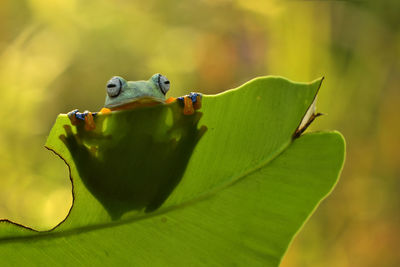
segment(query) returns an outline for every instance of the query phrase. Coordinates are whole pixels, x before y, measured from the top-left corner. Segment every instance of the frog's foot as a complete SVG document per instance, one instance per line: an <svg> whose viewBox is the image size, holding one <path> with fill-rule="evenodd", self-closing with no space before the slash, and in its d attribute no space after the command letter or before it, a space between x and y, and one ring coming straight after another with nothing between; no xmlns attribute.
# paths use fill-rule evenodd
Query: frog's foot
<svg viewBox="0 0 400 267"><path fill-rule="evenodd" d="M69 112L68 113L67 115L71 122L71 124L75 126L78 125L79 122L77 117L76 116L77 112L78 114L78 109L74 109L76 110L73 110Z"/></svg>
<svg viewBox="0 0 400 267"><path fill-rule="evenodd" d="M185 115L191 115L197 110L201 108L202 96L200 93L193 93L193 92L188 95L183 96L178 98L178 100L184 103L184 107L183 112Z"/></svg>
<svg viewBox="0 0 400 267"><path fill-rule="evenodd" d="M97 114L97 112L91 113L93 112L86 111L82 113L79 112L78 109L76 109L68 113L68 116L71 122L71 124L76 126L77 125L81 122L79 121L84 121L85 123L85 129L89 131L92 130L93 130L97 127L96 126L94 122L94 118Z"/></svg>
<svg viewBox="0 0 400 267"><path fill-rule="evenodd" d="M85 119L85 129L88 131L94 130L96 127L95 122L94 124L94 120L93 113L91 112L85 111L86 114Z"/></svg>

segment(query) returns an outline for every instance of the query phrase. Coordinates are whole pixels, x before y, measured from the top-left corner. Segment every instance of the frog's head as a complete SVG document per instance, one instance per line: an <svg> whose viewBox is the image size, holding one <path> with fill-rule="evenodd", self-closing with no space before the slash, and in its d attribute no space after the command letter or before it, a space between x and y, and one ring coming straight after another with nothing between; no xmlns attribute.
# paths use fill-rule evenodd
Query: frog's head
<svg viewBox="0 0 400 267"><path fill-rule="evenodd" d="M168 79L164 76L160 74L154 74L149 80L145 81L127 81L121 77L117 76L110 79L107 83L106 88L107 94L105 104L105 108L112 108L127 104L132 102L139 101L152 101L159 102L163 103L165 100L165 96L168 91L170 87L170 83Z"/></svg>

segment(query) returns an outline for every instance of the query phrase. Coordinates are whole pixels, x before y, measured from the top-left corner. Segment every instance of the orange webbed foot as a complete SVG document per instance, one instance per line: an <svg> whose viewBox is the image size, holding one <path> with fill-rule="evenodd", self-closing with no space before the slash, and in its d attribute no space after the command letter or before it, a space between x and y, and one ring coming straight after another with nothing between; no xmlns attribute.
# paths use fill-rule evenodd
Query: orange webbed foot
<svg viewBox="0 0 400 267"><path fill-rule="evenodd" d="M85 129L89 131L94 130L96 127L94 120L94 117L98 114L97 112L93 113L88 111L86 111L83 113L78 112L78 109L75 109L67 114L69 119L70 119L72 125L76 126L81 122L79 121L84 121L85 123Z"/></svg>
<svg viewBox="0 0 400 267"><path fill-rule="evenodd" d="M69 112L68 113L67 115L71 122L71 124L75 126L78 125L78 118L76 117L76 113L78 113L78 109L74 109L76 110L73 110Z"/></svg>
<svg viewBox="0 0 400 267"><path fill-rule="evenodd" d="M184 106L183 113L186 115L191 115L195 112L194 111L193 103L190 97L186 96L184 98Z"/></svg>
<svg viewBox="0 0 400 267"><path fill-rule="evenodd" d="M94 130L96 127L93 116L92 112L90 112L86 111L85 114L86 112L85 121L85 129L88 131Z"/></svg>
<svg viewBox="0 0 400 267"><path fill-rule="evenodd" d="M195 110L197 110L201 108L201 103L202 97L200 93L191 93L188 95L186 95L182 97L179 97L178 100L182 101L184 105L183 112L186 115L190 115L194 114Z"/></svg>
<svg viewBox="0 0 400 267"><path fill-rule="evenodd" d="M196 98L196 102L193 103L194 109L197 110L201 108L202 104L202 97L201 95L197 95Z"/></svg>

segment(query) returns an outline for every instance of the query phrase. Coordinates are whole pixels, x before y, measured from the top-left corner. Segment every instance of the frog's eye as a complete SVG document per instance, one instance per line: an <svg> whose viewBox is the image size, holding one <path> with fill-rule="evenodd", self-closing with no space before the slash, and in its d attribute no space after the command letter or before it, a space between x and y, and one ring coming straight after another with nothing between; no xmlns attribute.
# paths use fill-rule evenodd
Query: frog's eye
<svg viewBox="0 0 400 267"><path fill-rule="evenodd" d="M106 88L108 96L113 97L115 97L119 95L121 91L122 86L122 82L120 77L112 77L107 83Z"/></svg>
<svg viewBox="0 0 400 267"><path fill-rule="evenodd" d="M163 93L165 95L168 91L170 88L170 81L164 76L160 74L159 73L158 79L158 83L159 87Z"/></svg>

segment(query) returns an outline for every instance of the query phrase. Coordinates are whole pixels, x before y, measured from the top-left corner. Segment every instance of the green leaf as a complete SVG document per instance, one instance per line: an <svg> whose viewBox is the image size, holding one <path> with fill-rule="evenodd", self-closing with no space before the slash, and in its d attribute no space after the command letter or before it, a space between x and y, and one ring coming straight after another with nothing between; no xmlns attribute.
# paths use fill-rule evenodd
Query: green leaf
<svg viewBox="0 0 400 267"><path fill-rule="evenodd" d="M0 224L0 263L25 264L47 264L60 263L91 265L95 264L176 265L230 265L236 263L269 266L278 265L292 238L317 205L332 189L336 182L344 160L344 139L336 132L307 134L293 140L293 135L314 99L322 80L317 80L308 84L291 82L279 77L263 77L251 81L238 88L216 96L204 96L201 111L191 116L182 115L180 103L143 108L96 117L96 131L86 132L82 125L73 127L65 115L60 115L48 138L46 146L58 154L69 166L73 184L74 204L66 220L54 230L40 233L8 223Z"/></svg>

